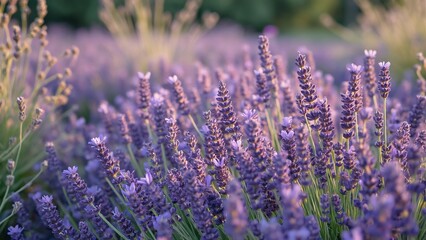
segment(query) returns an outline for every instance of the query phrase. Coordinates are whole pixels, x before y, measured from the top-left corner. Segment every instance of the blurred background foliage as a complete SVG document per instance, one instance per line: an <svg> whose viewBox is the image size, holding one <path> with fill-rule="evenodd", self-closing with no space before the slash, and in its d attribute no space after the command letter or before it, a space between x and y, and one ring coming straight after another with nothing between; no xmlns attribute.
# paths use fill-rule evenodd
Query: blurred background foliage
<svg viewBox="0 0 426 240"><path fill-rule="evenodd" d="M347 26L355 23L357 16L360 12L354 0L246 0L206 0L202 2L201 11L213 11L218 13L223 21L232 21L241 25L247 29L255 31L261 31L267 25L273 25L278 26L281 31L288 31L303 28L316 28L321 27L319 20L320 15L325 13L329 14L339 23ZM95 24L101 24L98 15L98 10L100 6L100 0L46 0L49 7L49 13L46 19L48 23L57 22L62 22L70 25L74 27L89 27ZM172 13L181 10L185 3L185 0L165 0L165 10ZM385 4L390 1L382 0L372 0L372 2L379 4ZM36 1L30 1L30 4L36 5ZM124 0L117 0L118 3Z"/></svg>
<svg viewBox="0 0 426 240"><path fill-rule="evenodd" d="M197 19L200 23L204 12L216 12L220 17L219 26L235 23L241 26L248 33L261 32L268 26L275 26L281 35L293 35L314 40L335 38L336 35L361 48L373 48L379 50L386 59L392 61L397 68L393 71L401 77L407 69L412 67L416 62L416 53L426 50L422 41L426 36L424 25L417 26L421 22L425 22L426 0L292 0L203 0L197 15ZM63 23L76 29L89 28L96 26L103 26L99 16L99 11L102 5L101 0L46 0L49 7L49 13L46 18L47 24ZM174 14L183 9L187 0L164 0L164 11ZM398 24L388 23L394 19L401 19L406 19ZM114 0L119 6L126 0ZM30 5L35 5L37 1L30 1ZM419 4L423 4L423 7L415 7ZM323 21L328 18L328 25ZM411 28L400 27L405 25Z"/></svg>

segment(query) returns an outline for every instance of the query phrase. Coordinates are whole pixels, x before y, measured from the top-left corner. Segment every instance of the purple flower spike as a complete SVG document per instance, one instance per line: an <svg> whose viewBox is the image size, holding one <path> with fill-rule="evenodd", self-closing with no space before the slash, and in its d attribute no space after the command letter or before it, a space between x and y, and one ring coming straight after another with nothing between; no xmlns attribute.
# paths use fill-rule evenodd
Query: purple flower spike
<svg viewBox="0 0 426 240"><path fill-rule="evenodd" d="M107 176L111 179L114 184L120 184L123 180L122 174L121 173L120 164L119 160L115 158L113 154L106 145L106 137L96 137L92 139L90 143L89 141L89 145L96 151L97 155L97 159L101 162L105 172L106 172Z"/></svg>
<svg viewBox="0 0 426 240"><path fill-rule="evenodd" d="M7 235L8 234L12 240L24 240L23 231L24 229L18 225L14 226L9 226Z"/></svg>
<svg viewBox="0 0 426 240"><path fill-rule="evenodd" d="M368 49L364 50L364 52L365 56L371 58L375 58L377 53L377 51L375 50L366 50Z"/></svg>
<svg viewBox="0 0 426 240"><path fill-rule="evenodd" d="M391 82L390 71L390 67L391 63L389 62L380 62L379 65L381 69L380 70L378 86L379 85L378 89L382 97L383 98L387 98L389 94L391 89L391 85L390 80Z"/></svg>
<svg viewBox="0 0 426 240"><path fill-rule="evenodd" d="M362 70L362 66L361 65L357 65L353 63L347 67L347 69L350 73L359 74L360 74Z"/></svg>

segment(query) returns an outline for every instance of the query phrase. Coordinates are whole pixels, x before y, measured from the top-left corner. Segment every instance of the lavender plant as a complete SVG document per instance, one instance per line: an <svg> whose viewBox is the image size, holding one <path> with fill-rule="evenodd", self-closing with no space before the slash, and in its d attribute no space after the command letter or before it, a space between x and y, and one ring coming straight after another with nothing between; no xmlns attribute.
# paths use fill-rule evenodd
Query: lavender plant
<svg viewBox="0 0 426 240"><path fill-rule="evenodd" d="M197 66L199 81L191 83L198 89L203 89L201 102L191 101L190 87L182 79L191 77L183 74L164 78L164 86L152 80L150 73L138 73L139 87L118 98L114 104L102 103L98 110L102 123L80 123L73 134L75 141L65 138L46 145L50 166L45 175L56 179L57 184L46 188L33 188L33 196L20 212L42 223L40 227L34 228L20 218L10 226L8 233L12 239L29 238L41 235L46 238L93 239L347 239L426 239L425 180L426 132L424 92L413 88L406 91L404 96L420 95L411 99L401 99L391 89L391 66L387 61L374 66L375 51L369 51L365 54L367 70L354 63L348 67L348 83L342 87L344 93L340 95L323 89L330 87L316 72L314 58L298 52L294 69L289 74L279 62L274 64L274 58L267 37L259 36L258 61L248 60L247 56L232 65L216 70L216 76L211 78L209 66ZM62 146L71 145L75 150L59 154L54 151L54 145ZM365 89L369 86L378 86L378 91ZM242 78L247 86L240 87ZM381 70L376 77L375 67Z"/></svg>
<svg viewBox="0 0 426 240"><path fill-rule="evenodd" d="M72 74L71 67L78 54L78 48L74 47L66 50L63 56L56 57L48 50L49 44L46 25L44 27L44 19L47 13L47 7L45 1L39 0L34 21L29 22L30 10L28 6L28 1L0 1L0 55L0 128L2 133L0 139L0 174L1 178L0 197L0 229L4 229L7 220L16 213L15 209L10 209L11 205L12 194L18 194L30 186L46 169L46 162L39 163L43 156L38 149L42 149L43 143L40 139L39 129L45 119L53 125L59 115L53 111L57 108L66 104L72 88L68 81ZM38 162L37 172L33 177L31 168ZM20 227L10 228L10 232L18 234ZM20 9L20 22L13 19L17 13Z"/></svg>

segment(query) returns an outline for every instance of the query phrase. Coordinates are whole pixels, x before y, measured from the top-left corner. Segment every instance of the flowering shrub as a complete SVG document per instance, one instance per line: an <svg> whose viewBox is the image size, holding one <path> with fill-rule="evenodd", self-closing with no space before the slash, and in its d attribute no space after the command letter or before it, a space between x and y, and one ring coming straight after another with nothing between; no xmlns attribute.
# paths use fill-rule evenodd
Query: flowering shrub
<svg viewBox="0 0 426 240"><path fill-rule="evenodd" d="M98 112L103 124L86 124L79 120L70 122L64 136L46 144L48 168L43 177L49 185L31 189L29 200L22 200L15 194L15 205L24 205L17 213L16 223L7 228L11 239L31 238L86 239L173 239L357 239L426 238L425 177L426 133L425 123L426 93L423 80L419 82L423 87L392 91L391 76L391 64L387 62L376 63L376 51L366 49L363 65L350 64L347 69L349 78L342 86L343 94L336 95L332 78L313 73L314 60L299 52L295 62L295 72L288 74L281 57L272 55L267 37L259 36L258 62L246 54L231 68L214 70L201 64L197 65L196 74L173 76L163 85L151 80L151 73L137 73L138 87L116 101L116 107L104 102L100 104ZM55 146L71 146L71 150L58 154Z"/></svg>
<svg viewBox="0 0 426 240"><path fill-rule="evenodd" d="M21 27L9 27L9 21L16 10L17 1L0 1L1 16L0 73L1 119L0 172L6 184L0 188L0 229L12 239L274 239L426 239L425 175L426 141L426 83L421 73L426 67L426 59L419 53L416 69L419 87L403 86L393 89L391 75L392 63L376 61L376 50L365 50L363 65L351 64L347 67L348 80L342 84L340 96L331 76L319 74L313 56L309 51L298 52L295 62L295 70L289 73L282 56L272 55L267 37L259 35L257 57L253 59L250 49L245 49L236 62L216 68L197 62L195 72L176 71L176 75L167 76L169 71L137 73L137 87L116 99L114 103L101 102L95 115L103 121L88 123L74 115L58 116L56 108L67 103L71 87L66 81L71 75L70 67L79 53L77 48L68 49L60 60L47 51L46 29L42 26L47 7L43 0L38 1L38 18L27 27L27 1L21 0ZM84 85L76 87L92 94L92 101L103 97L94 86ZM35 162L39 171L34 177L30 174ZM30 49L36 49L34 60ZM41 125L43 117L48 122ZM50 70L60 71L51 75ZM46 160L40 163L43 154Z"/></svg>

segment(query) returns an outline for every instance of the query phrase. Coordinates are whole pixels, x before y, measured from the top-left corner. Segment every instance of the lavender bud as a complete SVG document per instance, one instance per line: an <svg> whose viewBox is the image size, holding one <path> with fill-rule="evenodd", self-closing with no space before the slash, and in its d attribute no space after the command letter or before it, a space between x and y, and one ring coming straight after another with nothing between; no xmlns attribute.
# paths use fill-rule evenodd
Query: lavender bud
<svg viewBox="0 0 426 240"><path fill-rule="evenodd" d="M322 222L330 223L330 200L328 194L322 194L320 198L320 202L321 210L322 214L320 219L321 219Z"/></svg>
<svg viewBox="0 0 426 240"><path fill-rule="evenodd" d="M132 141L132 139L129 134L129 129L128 124L126 118L124 114L121 114L117 116L117 122L123 144L127 145L131 143Z"/></svg>
<svg viewBox="0 0 426 240"><path fill-rule="evenodd" d="M225 158L223 158L220 160L217 159L213 160L213 162L215 167L214 171L214 175L218 189L219 193L224 195L225 193L226 195L226 189L227 185L230 180L231 173L230 173L229 169L226 165L225 162Z"/></svg>
<svg viewBox="0 0 426 240"><path fill-rule="evenodd" d="M108 148L105 143L106 139L105 137L101 138L100 137L96 137L91 139L91 142L89 142L89 145L96 151L97 155L97 159L101 162L103 166L105 171L110 179L112 180L114 184L120 184L123 180L123 179L120 173L120 166L119 162L113 155L113 154Z"/></svg>
<svg viewBox="0 0 426 240"><path fill-rule="evenodd" d="M350 72L351 76L349 83L349 86L348 91L350 92L351 96L354 100L355 104L355 112L359 112L363 105L362 100L361 78L362 66L353 64L352 64L346 69Z"/></svg>
<svg viewBox="0 0 426 240"><path fill-rule="evenodd" d="M8 229L7 235L8 234L10 236L11 240L23 240L25 239L23 233L24 228L23 228L18 225L14 225L16 226L10 226Z"/></svg>
<svg viewBox="0 0 426 240"><path fill-rule="evenodd" d="M27 107L25 99L21 96L17 98L17 102L19 111L19 119L22 123L26 118L26 107Z"/></svg>
<svg viewBox="0 0 426 240"><path fill-rule="evenodd" d="M16 178L12 175L7 175L6 178L5 185L9 187L12 187L15 179Z"/></svg>
<svg viewBox="0 0 426 240"><path fill-rule="evenodd" d="M7 165L7 169L9 172L13 172L15 170L16 166L16 164L14 160L10 159L9 158Z"/></svg>
<svg viewBox="0 0 426 240"><path fill-rule="evenodd" d="M63 163L58 159L55 147L53 142L47 142L45 145L45 151L47 154L48 155L47 160L49 163L49 172L50 170L52 174L55 174L65 168Z"/></svg>
<svg viewBox="0 0 426 240"><path fill-rule="evenodd" d="M229 147L231 139L236 140L241 138L240 128L234 109L229 91L223 79L219 78L219 86L216 98L216 102L218 107L218 112L220 113L219 124L221 130L224 136L225 142Z"/></svg>
<svg viewBox="0 0 426 240"><path fill-rule="evenodd" d="M417 96L417 100L413 107L412 108L409 114L408 122L410 125L410 136L413 137L415 136L417 128L418 128L421 122L421 119L424 114L424 113L426 110L426 96Z"/></svg>
<svg viewBox="0 0 426 240"><path fill-rule="evenodd" d="M364 64L364 77L366 85L366 89L369 97L372 99L376 92L376 83L375 62L376 53L378 53L374 50L365 50L364 53L365 53Z"/></svg>
<svg viewBox="0 0 426 240"><path fill-rule="evenodd" d="M317 107L317 101L318 97L316 92L316 88L312 81L313 81L311 71L311 67L307 65L306 59L306 55L299 53L296 59L296 64L298 68L297 72L299 83L303 97L303 101L307 111L308 115L308 120L312 121L318 118L315 113L316 112L315 108ZM311 114L309 113L314 112Z"/></svg>
<svg viewBox="0 0 426 240"><path fill-rule="evenodd" d="M341 94L341 100L343 104L342 107L342 115L340 119L340 124L343 130L344 130L343 137L346 139L350 139L354 134L353 127L354 129L355 123L355 101L350 92L346 92L345 94Z"/></svg>
<svg viewBox="0 0 426 240"><path fill-rule="evenodd" d="M167 132L165 127L166 125L167 112L164 98L159 94L155 93L151 99L151 109L153 117L153 121L155 125L155 131L158 138L158 144L160 145L165 143Z"/></svg>
<svg viewBox="0 0 426 240"><path fill-rule="evenodd" d="M319 114L320 128L320 139L322 140L323 150L326 154L329 154L333 145L334 132L334 128L332 119L331 117L330 106L327 101L327 99L323 99L325 100L319 102L319 108L320 116Z"/></svg>
<svg viewBox="0 0 426 240"><path fill-rule="evenodd" d="M178 108L179 112L183 115L188 115L190 112L189 102L187 97L185 93L184 92L181 81L178 79L176 75L169 77L169 81L172 85L174 95L176 100L178 104Z"/></svg>
<svg viewBox="0 0 426 240"><path fill-rule="evenodd" d="M41 217L48 226L52 231L53 235L58 239L67 239L67 238L69 234L66 227L65 227L57 209L55 205L52 202L53 198L54 197L45 195L39 199L40 205L39 204L40 207L39 212L41 213Z"/></svg>
<svg viewBox="0 0 426 240"><path fill-rule="evenodd" d="M261 69L257 70L254 70L254 73L256 77L256 85L257 95L259 96L260 100L264 105L265 103L265 107L269 108L270 102L270 97L271 99L270 92L270 87L267 81L267 77L266 76L262 71Z"/></svg>
<svg viewBox="0 0 426 240"><path fill-rule="evenodd" d="M141 72L137 72L139 73L137 74L139 83L137 91L138 93L138 107L141 109L145 110L149 108L150 104L151 97L150 80L151 74L152 73L148 72L145 74Z"/></svg>
<svg viewBox="0 0 426 240"><path fill-rule="evenodd" d="M391 82L390 71L390 62L380 62L379 65L381 69L380 70L378 86L379 91L382 97L383 98L387 98L389 94L391 89L391 85L390 80Z"/></svg>
<svg viewBox="0 0 426 240"><path fill-rule="evenodd" d="M375 123L375 127L376 129L374 133L378 138L378 139L375 144L376 147L381 147L383 144L383 140L382 142L381 138L383 135L383 123L384 125L383 115L381 112L377 111L376 111L374 116L373 118Z"/></svg>

